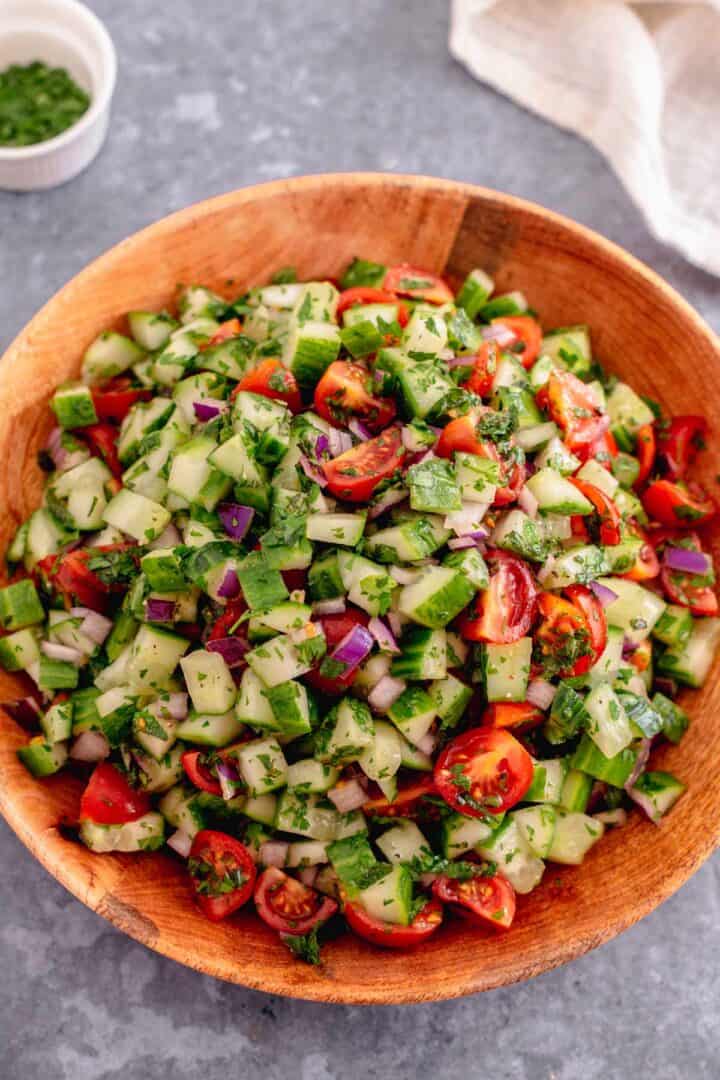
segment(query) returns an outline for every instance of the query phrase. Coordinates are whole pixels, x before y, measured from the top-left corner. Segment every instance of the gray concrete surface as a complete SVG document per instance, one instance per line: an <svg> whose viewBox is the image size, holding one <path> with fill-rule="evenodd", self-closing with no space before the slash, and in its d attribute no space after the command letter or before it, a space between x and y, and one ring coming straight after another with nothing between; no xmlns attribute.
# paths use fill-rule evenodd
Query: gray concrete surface
<svg viewBox="0 0 720 1080"><path fill-rule="evenodd" d="M120 70L110 138L102 155L82 177L58 191L26 196L0 194L0 351L53 292L89 260L136 229L181 206L242 184L309 172L356 169L422 172L478 182L532 198L592 226L638 255L671 281L717 328L720 324L719 284L653 240L615 178L594 151L473 82L447 55L445 0L288 1L91 0L91 6L107 23L119 50ZM5 1080L224 1080L228 1077L313 1080L470 1076L510 1080L600 1080L652 1077L656 1080L699 1080L718 1076L720 923L719 860L710 861L683 890L643 923L595 953L528 984L457 1002L421 1007L374 1009L328 1007L278 999L213 982L148 952L87 911L48 876L3 824L0 828L0 1076Z"/></svg>

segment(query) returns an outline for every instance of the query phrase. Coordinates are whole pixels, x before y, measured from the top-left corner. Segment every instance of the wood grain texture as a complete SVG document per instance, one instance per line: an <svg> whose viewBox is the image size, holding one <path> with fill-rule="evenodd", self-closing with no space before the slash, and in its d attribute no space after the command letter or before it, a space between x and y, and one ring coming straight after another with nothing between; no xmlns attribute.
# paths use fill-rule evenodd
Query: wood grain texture
<svg viewBox="0 0 720 1080"><path fill-rule="evenodd" d="M0 389L0 545L3 550L18 524L38 503L43 482L34 458L51 424L46 407L55 385L78 372L83 350L101 329L121 323L126 310L169 305L178 282L200 281L231 297L245 286L264 282L280 266L294 264L302 278L336 275L355 253L382 262L409 261L446 274L456 284L472 266L483 266L495 274L500 289L522 288L547 326L587 322L592 326L595 352L607 366L675 411L720 415L720 348L710 329L668 285L620 249L578 225L534 205L490 191L442 180L384 175L354 174L304 178L241 190L186 209L128 239L89 266L50 301L11 345L3 361ZM488 937L451 919L419 954L379 952L348 933L325 946L323 967L315 970L295 961L272 933L249 911L216 926L196 912L181 863L167 855L95 856L67 837L61 825L76 818L81 781L67 774L36 782L16 760L15 750L27 737L0 709L0 812L43 865L83 902L145 945L208 974L269 992L316 1000L355 1003L404 1003L449 998L533 977L608 940L656 907L684 883L720 842L720 772L706 766L720 757L718 663L702 693L686 695L693 727L681 746L662 748L653 761L683 777L689 788L666 822L656 828L633 813L628 827L609 834L580 868L549 867L542 887L520 900L517 920L509 935ZM720 448L712 442L701 466L708 480L720 473ZM18 680L0 677L0 701L17 694ZM720 554L720 533L716 527L710 539Z"/></svg>

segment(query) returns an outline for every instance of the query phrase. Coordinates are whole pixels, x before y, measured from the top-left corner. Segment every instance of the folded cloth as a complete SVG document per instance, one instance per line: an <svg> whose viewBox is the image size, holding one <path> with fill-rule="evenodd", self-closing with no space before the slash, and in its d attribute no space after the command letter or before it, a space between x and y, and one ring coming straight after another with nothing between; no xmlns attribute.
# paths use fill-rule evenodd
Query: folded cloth
<svg viewBox="0 0 720 1080"><path fill-rule="evenodd" d="M452 0L450 51L474 76L549 120L589 139L606 157L643 213L652 232L661 240L679 249L692 263L720 275L720 0L627 3L622 0Z"/></svg>

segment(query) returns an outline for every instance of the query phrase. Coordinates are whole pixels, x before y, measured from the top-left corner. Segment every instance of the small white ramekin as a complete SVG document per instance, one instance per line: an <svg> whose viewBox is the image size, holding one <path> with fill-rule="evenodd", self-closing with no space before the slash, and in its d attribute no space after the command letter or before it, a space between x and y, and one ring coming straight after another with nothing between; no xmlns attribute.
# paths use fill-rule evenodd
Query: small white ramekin
<svg viewBox="0 0 720 1080"><path fill-rule="evenodd" d="M24 64L37 60L65 68L75 80L92 97L89 109L76 123L55 138L26 147L0 147L0 188L17 191L26 191L53 187L72 179L88 166L100 150L107 132L111 100L116 81L117 59L112 40L100 20L79 0L0 0L0 72L13 63Z"/></svg>

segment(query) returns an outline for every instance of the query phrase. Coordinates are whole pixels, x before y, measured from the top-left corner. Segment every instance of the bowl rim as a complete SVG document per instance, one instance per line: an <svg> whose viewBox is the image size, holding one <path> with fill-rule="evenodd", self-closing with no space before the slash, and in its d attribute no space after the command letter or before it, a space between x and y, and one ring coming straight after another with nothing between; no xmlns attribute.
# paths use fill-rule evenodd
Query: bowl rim
<svg viewBox="0 0 720 1080"><path fill-rule="evenodd" d="M612 940L662 904L682 886L720 845L720 819L709 825L691 854L630 910L581 937L567 937L553 955L536 964L516 967L509 975L502 967L489 976L466 973L451 990L436 991L415 981L389 1001L376 990L365 993L345 990L337 980L289 985L282 973L270 968L261 978L244 971L242 980L167 943L164 938L148 944L141 927L126 919L124 913L102 904L102 900L86 882L84 891L79 877L67 872L58 851L42 844L4 789L0 786L0 812L15 833L46 870L85 905L137 941L176 962L207 975L270 994L335 1004L413 1004L452 999L520 982L552 970ZM393 186L492 200L514 211L522 211L556 224L565 231L584 238L643 278L659 295L658 299L670 304L695 325L720 363L720 340L702 316L667 282L640 260L595 231L537 203L475 184L425 175L357 171L313 174L250 185L199 201L147 225L99 255L54 294L10 343L0 362L11 362L22 340L39 328L55 301L105 270L115 254L126 254L149 237L165 234L201 215L212 215L227 206L301 192L330 184L348 187Z"/></svg>
<svg viewBox="0 0 720 1080"><path fill-rule="evenodd" d="M87 47L95 50L100 62L101 80L98 92L92 94L90 106L84 114L64 131L49 139L23 147L0 146L0 162L19 162L36 160L60 150L83 136L108 109L117 82L117 53L111 37L105 25L95 13L79 0L50 0L58 9L59 15L65 8L84 21L94 38L93 45ZM63 28L46 22L41 29L48 36L64 37ZM31 4L28 0L28 20L32 19ZM0 15L4 3L0 0ZM4 32L0 30L0 37L4 36Z"/></svg>

